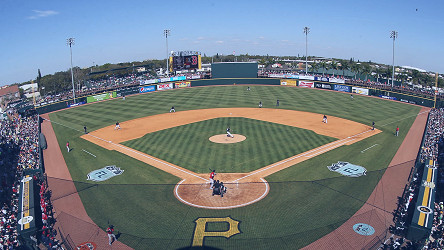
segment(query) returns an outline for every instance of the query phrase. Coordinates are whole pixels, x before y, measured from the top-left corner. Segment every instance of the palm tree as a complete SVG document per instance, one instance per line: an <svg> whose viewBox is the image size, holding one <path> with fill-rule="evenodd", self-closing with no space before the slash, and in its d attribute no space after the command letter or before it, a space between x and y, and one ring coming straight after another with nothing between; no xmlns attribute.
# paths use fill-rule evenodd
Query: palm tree
<svg viewBox="0 0 444 250"><path fill-rule="evenodd" d="M366 75L365 81L369 80L368 79L368 75L372 73L372 69L370 65L368 63L364 63L360 66L362 66L361 68L361 72Z"/></svg>
<svg viewBox="0 0 444 250"><path fill-rule="evenodd" d="M321 61L319 64L319 65L322 69L322 76L324 76L324 72L327 67L327 63L325 61Z"/></svg>
<svg viewBox="0 0 444 250"><path fill-rule="evenodd" d="M320 65L318 63L314 62L309 66L311 66L311 70L313 75L315 74L315 70L316 71L319 69Z"/></svg>
<svg viewBox="0 0 444 250"><path fill-rule="evenodd" d="M346 60L341 60L340 63L341 65L337 68L340 70L342 70L343 74L342 74L344 78L345 76L345 70L348 70L350 66L348 61Z"/></svg>

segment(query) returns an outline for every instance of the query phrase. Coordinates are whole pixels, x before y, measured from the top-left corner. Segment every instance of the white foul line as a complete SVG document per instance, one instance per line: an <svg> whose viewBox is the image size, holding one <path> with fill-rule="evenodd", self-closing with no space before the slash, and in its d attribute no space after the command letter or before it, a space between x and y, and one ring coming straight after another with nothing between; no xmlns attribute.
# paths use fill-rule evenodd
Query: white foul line
<svg viewBox="0 0 444 250"><path fill-rule="evenodd" d="M313 154L310 156L315 156L322 153L326 152L332 149L332 148L336 148L356 139L352 138L370 132L375 130L368 130L363 132L362 132L334 142L327 144L317 148L298 155L289 158L280 162L273 164L269 166L253 172L245 176L238 179L234 180L234 182L238 182L240 180L251 176L256 174L267 170L288 162L310 154ZM320 153L316 151L321 151ZM337 144L339 145L334 145Z"/></svg>
<svg viewBox="0 0 444 250"><path fill-rule="evenodd" d="M149 156L149 155L136 151L122 145L111 142L113 141L108 141L104 139L88 133L87 135L95 138L122 148L126 150L140 155L144 157L154 161L162 164L180 171L193 176L201 179L206 181L208 180L204 178L184 170L176 167L170 164L168 164L159 160ZM68 126L55 122L54 123L73 129L77 131L80 131ZM44 118L42 118L52 123L54 122Z"/></svg>
<svg viewBox="0 0 444 250"><path fill-rule="evenodd" d="M81 150L93 156L93 157L97 157L95 155L83 149Z"/></svg>
<svg viewBox="0 0 444 250"><path fill-rule="evenodd" d="M375 144L361 151L361 153L363 153L367 150L372 148L378 145L379 144Z"/></svg>

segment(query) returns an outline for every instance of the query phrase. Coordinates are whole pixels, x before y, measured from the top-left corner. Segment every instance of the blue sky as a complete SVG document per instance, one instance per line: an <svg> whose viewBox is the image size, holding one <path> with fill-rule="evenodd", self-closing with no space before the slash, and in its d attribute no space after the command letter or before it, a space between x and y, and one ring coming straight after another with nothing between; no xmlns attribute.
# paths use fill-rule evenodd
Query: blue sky
<svg viewBox="0 0 444 250"><path fill-rule="evenodd" d="M308 39L308 55L362 60L392 64L392 42L389 31L396 30L399 34L395 44L395 64L417 67L432 71L444 72L444 27L443 15L444 1L439 0L425 1L418 0L332 1L238 1L193 0L183 1L109 0L105 1L17 0L0 0L0 86L35 79L39 68L44 75L67 70L70 66L69 48L65 45L67 37L74 37L73 56L74 66L87 67L97 64L139 61L146 59L162 59L167 56L163 29L170 29L169 51L196 50L208 55L237 53L235 54L305 55L305 38L303 27L308 26L311 30Z"/></svg>

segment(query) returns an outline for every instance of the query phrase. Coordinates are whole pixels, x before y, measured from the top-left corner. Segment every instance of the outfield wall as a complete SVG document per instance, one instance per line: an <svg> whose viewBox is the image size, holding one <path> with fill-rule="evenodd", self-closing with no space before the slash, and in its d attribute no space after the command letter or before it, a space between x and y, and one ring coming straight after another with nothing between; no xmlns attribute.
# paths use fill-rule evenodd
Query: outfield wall
<svg viewBox="0 0 444 250"><path fill-rule="evenodd" d="M424 97L390 91L338 83L336 80L327 82L308 79L292 79L270 78L220 78L216 79L203 79L184 81L178 81L166 83L139 86L122 89L118 89L114 91L109 91L93 95L76 98L75 104L72 99L57 102L36 107L37 113L42 114L47 113L67 108L97 101L136 94L158 91L162 91L176 88L206 86L233 85L277 85L296 86L310 88L317 88L342 92L375 96L386 99L395 100L427 107L433 107L434 103L433 99ZM437 101L436 107L444 107L444 101Z"/></svg>

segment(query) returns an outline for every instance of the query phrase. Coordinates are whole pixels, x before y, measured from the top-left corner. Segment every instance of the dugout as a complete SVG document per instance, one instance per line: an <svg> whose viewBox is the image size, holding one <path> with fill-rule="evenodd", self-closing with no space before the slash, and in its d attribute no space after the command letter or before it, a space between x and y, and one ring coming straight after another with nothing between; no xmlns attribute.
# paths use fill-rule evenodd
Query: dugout
<svg viewBox="0 0 444 250"><path fill-rule="evenodd" d="M217 63L212 63L211 66L212 78L257 78L258 72L258 62L219 62Z"/></svg>

